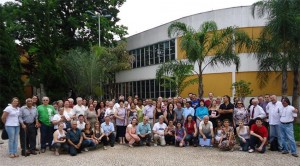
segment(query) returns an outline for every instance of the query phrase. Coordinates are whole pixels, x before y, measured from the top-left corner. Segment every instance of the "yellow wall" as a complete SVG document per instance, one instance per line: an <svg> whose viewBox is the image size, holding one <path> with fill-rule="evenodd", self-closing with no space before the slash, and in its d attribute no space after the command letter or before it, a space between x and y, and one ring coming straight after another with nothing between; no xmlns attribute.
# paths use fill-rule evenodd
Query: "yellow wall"
<svg viewBox="0 0 300 166"><path fill-rule="evenodd" d="M251 83L250 88L254 90L253 91L251 95L248 96L255 96L267 94L274 94L280 96L281 94L281 78L280 73L272 72L270 72L268 85L262 89L260 89L257 80L256 81L257 72L239 72L237 73L236 74L236 81L243 80ZM208 92L213 92L215 96L232 95L231 88L230 90L232 83L232 73L219 73L215 74L207 74L203 75L204 91L204 97L208 97ZM189 93L194 93L198 95L198 84L194 84L184 89L184 91L180 94L182 97L186 97ZM290 96L292 95L293 81L293 77L292 72L288 72L288 95ZM195 75L188 78L196 78L196 75Z"/></svg>

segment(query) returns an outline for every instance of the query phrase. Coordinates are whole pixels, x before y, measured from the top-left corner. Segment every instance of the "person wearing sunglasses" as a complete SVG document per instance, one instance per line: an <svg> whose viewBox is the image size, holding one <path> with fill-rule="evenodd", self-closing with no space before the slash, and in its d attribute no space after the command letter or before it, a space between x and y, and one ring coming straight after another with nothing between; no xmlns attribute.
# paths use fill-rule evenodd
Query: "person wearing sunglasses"
<svg viewBox="0 0 300 166"><path fill-rule="evenodd" d="M244 108L244 103L243 105L242 101L238 101L237 103L237 107L235 109L234 107L233 120L234 118L233 123L234 126L233 127L235 128L239 126L239 121L243 121L245 126L246 125L248 124L249 114L245 107Z"/></svg>

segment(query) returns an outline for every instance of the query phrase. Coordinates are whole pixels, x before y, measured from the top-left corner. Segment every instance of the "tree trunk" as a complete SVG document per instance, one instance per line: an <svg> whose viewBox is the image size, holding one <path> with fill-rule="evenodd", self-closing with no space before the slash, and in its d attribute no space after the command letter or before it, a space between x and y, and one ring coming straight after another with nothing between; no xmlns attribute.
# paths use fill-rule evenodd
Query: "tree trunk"
<svg viewBox="0 0 300 166"><path fill-rule="evenodd" d="M202 99L203 97L203 92L204 94L203 87L203 79L202 72L200 72L199 76L198 74L199 86L198 85L199 90L198 88L199 99Z"/></svg>
<svg viewBox="0 0 300 166"><path fill-rule="evenodd" d="M288 78L287 74L287 70L285 66L282 70L282 97L286 97L287 95L287 89L288 91L287 86L287 76Z"/></svg>

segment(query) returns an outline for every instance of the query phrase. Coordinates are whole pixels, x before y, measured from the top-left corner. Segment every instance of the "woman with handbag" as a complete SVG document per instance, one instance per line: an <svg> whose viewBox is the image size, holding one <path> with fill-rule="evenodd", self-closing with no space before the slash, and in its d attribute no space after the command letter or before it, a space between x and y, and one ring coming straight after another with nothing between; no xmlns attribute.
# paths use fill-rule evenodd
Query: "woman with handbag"
<svg viewBox="0 0 300 166"><path fill-rule="evenodd" d="M19 109L18 104L19 106L19 99L15 97L11 99L11 104L9 105L4 109L2 117L1 116L2 121L5 125L5 129L8 135L9 143L9 150L8 148L9 153L9 157L12 158L19 157L19 155L17 153L18 144L19 130L20 132L19 123Z"/></svg>

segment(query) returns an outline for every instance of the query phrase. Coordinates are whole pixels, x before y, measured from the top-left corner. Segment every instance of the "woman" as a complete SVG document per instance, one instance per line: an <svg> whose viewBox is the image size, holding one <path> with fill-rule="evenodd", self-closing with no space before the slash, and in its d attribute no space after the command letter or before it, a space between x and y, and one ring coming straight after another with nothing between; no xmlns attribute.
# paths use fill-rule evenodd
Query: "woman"
<svg viewBox="0 0 300 166"><path fill-rule="evenodd" d="M95 105L91 104L87 107L89 108L85 111L85 115L84 118L85 116L85 121L86 123L89 122L91 126L91 128L94 128L94 125L96 121L98 121L97 113L96 112L94 108L94 106Z"/></svg>
<svg viewBox="0 0 300 166"><path fill-rule="evenodd" d="M165 140L167 145L171 145L175 143L175 131L176 127L174 125L172 120L167 121L169 122L167 128L165 130Z"/></svg>
<svg viewBox="0 0 300 166"><path fill-rule="evenodd" d="M98 143L98 141L93 137L94 133L91 127L91 125L88 121L85 125L85 127L83 131L82 132L83 140L87 142L87 147L95 147ZM88 149L86 148L83 150L88 151Z"/></svg>
<svg viewBox="0 0 300 166"><path fill-rule="evenodd" d="M184 146L184 142L186 135L186 130L183 128L181 123L179 122L177 122L176 127L175 136L175 140L176 146L182 147Z"/></svg>
<svg viewBox="0 0 300 166"><path fill-rule="evenodd" d="M56 156L59 156L60 153L59 152L62 147L64 151L68 152L69 147L67 142L66 139L66 131L64 129L65 124L63 122L59 122L58 127L58 128L53 134L53 140L52 145L55 149L55 152L54 152Z"/></svg>
<svg viewBox="0 0 300 166"><path fill-rule="evenodd" d="M193 144L195 148L197 145L197 128L196 123L193 119L192 115L188 115L185 122L184 127L186 129L187 133L185 140L185 144L188 145L189 145L190 142L193 141Z"/></svg>
<svg viewBox="0 0 300 166"><path fill-rule="evenodd" d="M202 120L203 120L204 116L208 116L209 115L208 110L208 108L206 107L203 99L201 99L199 103L200 105L196 108L195 113L197 125L197 128Z"/></svg>
<svg viewBox="0 0 300 166"><path fill-rule="evenodd" d="M120 144L125 144L125 140L126 126L126 109L124 107L124 102L125 101L121 100L119 102L120 107L116 109L115 116L116 120L117 134L117 138L119 138Z"/></svg>
<svg viewBox="0 0 300 166"><path fill-rule="evenodd" d="M222 130L222 136L219 142L219 149L225 151L233 151L233 148L235 144L234 131L233 127L229 126L230 123L228 119L224 119L224 123L223 121L224 126Z"/></svg>
<svg viewBox="0 0 300 166"><path fill-rule="evenodd" d="M136 107L134 103L131 103L130 109L127 110L127 116L128 114L127 119L127 121L130 125L131 123L131 122L134 117L137 118L137 112Z"/></svg>
<svg viewBox="0 0 300 166"><path fill-rule="evenodd" d="M162 112L161 105L162 103L161 102L157 102L156 107L154 111L153 122L153 124L157 123L159 120L159 116L163 115L163 110Z"/></svg>
<svg viewBox="0 0 300 166"><path fill-rule="evenodd" d="M98 120L101 124L102 123L104 122L105 110L105 103L102 101L100 101L99 105L99 109L97 111Z"/></svg>
<svg viewBox="0 0 300 166"><path fill-rule="evenodd" d="M222 137L222 133L223 129L222 131L223 126L223 122L219 119L217 119L217 125L214 132L215 134L215 143L218 144L219 144Z"/></svg>
<svg viewBox="0 0 300 166"><path fill-rule="evenodd" d="M239 121L243 121L245 126L246 125L248 124L249 114L247 110L244 106L242 102L243 101L239 101L235 104L237 105L235 109L234 107L233 118L233 127L235 128L239 126Z"/></svg>
<svg viewBox="0 0 300 166"><path fill-rule="evenodd" d="M216 100L213 99L210 105L209 110L209 120L212 122L214 129L217 125L217 119L218 119L220 115L217 110L218 110L217 107L217 105Z"/></svg>
<svg viewBox="0 0 300 166"><path fill-rule="evenodd" d="M19 130L20 132L19 123L20 123L18 118L19 116L19 99L15 97L11 99L11 104L6 107L3 111L2 118L1 118L3 123L5 124L5 129L7 132L9 140L8 147L9 147L8 152L9 150L9 157L12 158L19 157L19 155L17 153L18 144Z"/></svg>
<svg viewBox="0 0 300 166"><path fill-rule="evenodd" d="M143 108L144 110L143 101L140 99L138 99L138 105L137 103L136 108L138 116L138 121L141 122L143 121Z"/></svg>
<svg viewBox="0 0 300 166"><path fill-rule="evenodd" d="M218 96L216 99L216 103L217 109L217 111L222 103L222 97Z"/></svg>
<svg viewBox="0 0 300 166"><path fill-rule="evenodd" d="M127 102L129 103L130 106L133 102L133 100L132 96L128 96L127 98Z"/></svg>
<svg viewBox="0 0 300 166"><path fill-rule="evenodd" d="M136 131L137 129L138 122L136 117L133 117L132 120L131 124L128 125L126 129L126 135L125 135L127 142L128 140L129 147L133 147L134 142L135 143L138 143L140 140L139 136L138 136Z"/></svg>
<svg viewBox="0 0 300 166"><path fill-rule="evenodd" d="M71 121L76 118L76 116L72 108L70 108L70 103L67 99L64 103L64 111L63 115L65 116L67 121L66 122L66 128L69 129L71 128Z"/></svg>
<svg viewBox="0 0 300 166"><path fill-rule="evenodd" d="M138 99L135 98L133 101L133 102L136 106L138 103Z"/></svg>
<svg viewBox="0 0 300 166"><path fill-rule="evenodd" d="M104 146L105 147L103 147L105 151L107 148L105 146L107 142L107 139L104 138L105 135L103 129L102 129L100 124L98 123L100 122L96 122L95 125L94 131L93 133L93 137L98 143L99 144L102 142Z"/></svg>
<svg viewBox="0 0 300 166"><path fill-rule="evenodd" d="M168 124L169 121L174 121L172 122L176 121L176 113L172 110L174 109L174 105L171 103L169 103L167 107L167 111L164 112L165 123Z"/></svg>
<svg viewBox="0 0 300 166"><path fill-rule="evenodd" d="M236 129L237 134L239 138L240 146L240 151L246 151L244 152L248 151L248 148L250 144L250 132L249 127L244 125L245 124L243 120L239 120L238 125L239 125Z"/></svg>

